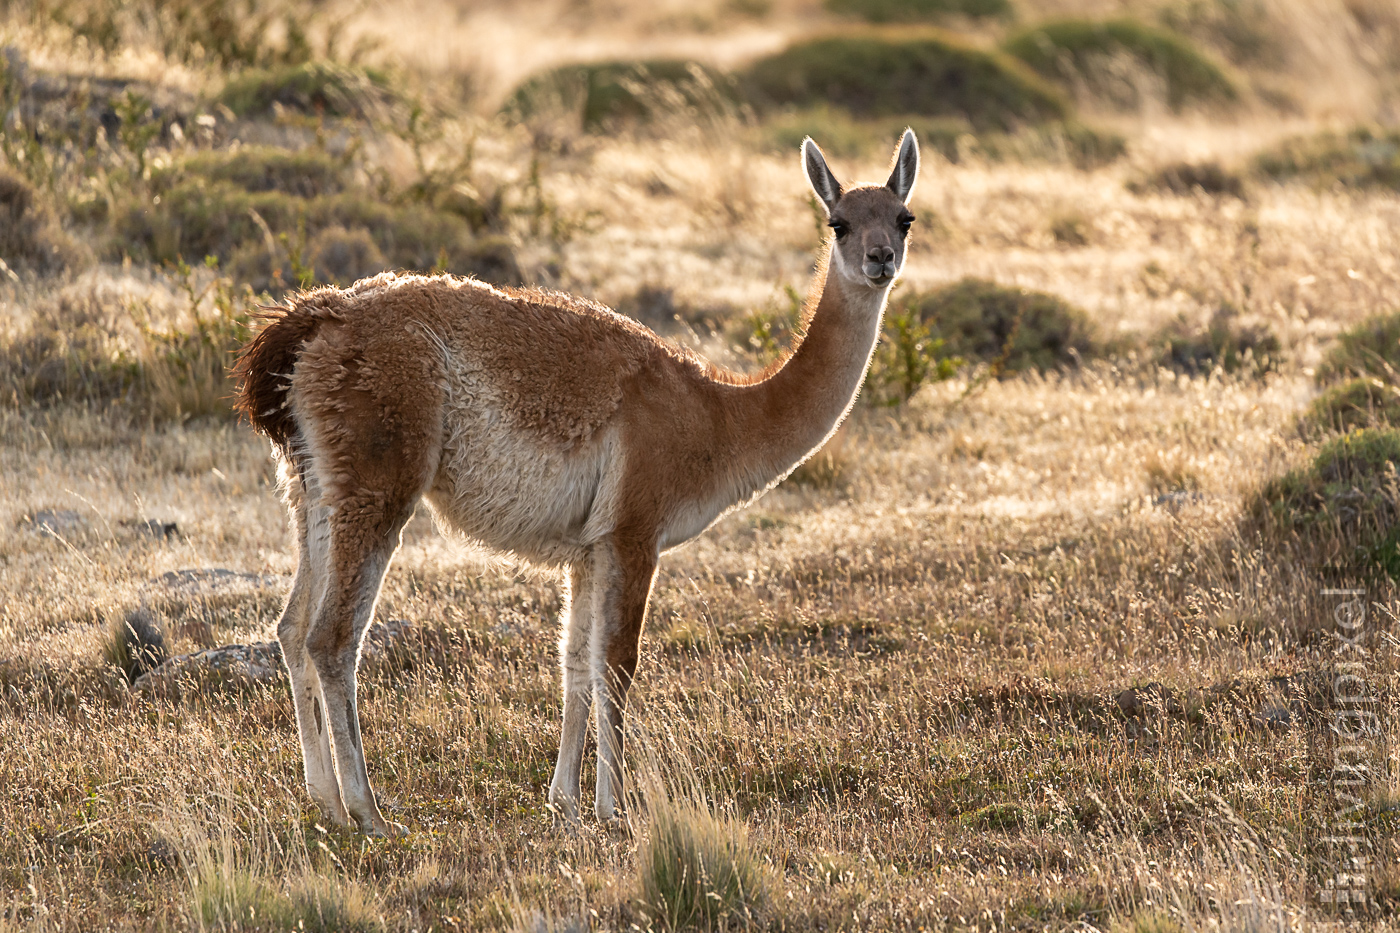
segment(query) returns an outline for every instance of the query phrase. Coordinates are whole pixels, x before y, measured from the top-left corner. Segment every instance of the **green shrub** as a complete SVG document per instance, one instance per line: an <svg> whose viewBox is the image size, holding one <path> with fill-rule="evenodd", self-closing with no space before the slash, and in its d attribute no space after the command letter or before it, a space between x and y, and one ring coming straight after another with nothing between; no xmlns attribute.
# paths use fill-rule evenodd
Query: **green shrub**
<svg viewBox="0 0 1400 933"><path fill-rule="evenodd" d="M20 175L0 167L0 260L11 266L46 274L61 272L77 261L80 255L79 250L59 228L50 211L38 200L35 190Z"/></svg>
<svg viewBox="0 0 1400 933"><path fill-rule="evenodd" d="M1156 352L1158 362L1167 368L1193 375L1206 374L1218 369L1231 374L1245 369L1257 375L1276 369L1281 349L1278 338L1267 325L1244 326L1238 325L1236 309L1226 304L1217 310L1203 329L1191 325L1183 318L1179 318L1166 326L1148 342Z"/></svg>
<svg viewBox="0 0 1400 933"><path fill-rule="evenodd" d="M1007 39L1002 50L1022 61L1042 75L1088 91L1117 104L1136 106L1136 92L1126 95L1104 66L1114 57L1126 55L1164 81L1167 103L1175 110L1194 103L1234 102L1240 95L1234 83L1221 67L1182 36L1129 19L1101 20L1067 19L1034 26Z"/></svg>
<svg viewBox="0 0 1400 933"><path fill-rule="evenodd" d="M694 928L709 930L753 923L768 896L770 885L766 866L750 844L743 826L714 816L702 805L688 801L655 801L651 804L649 833L637 849L637 865L642 910L667 930Z"/></svg>
<svg viewBox="0 0 1400 933"><path fill-rule="evenodd" d="M1093 330L1085 313L1057 296L1015 288L1007 288L985 280L969 278L943 288L907 298L907 306L936 335L944 340L947 352L962 358L990 363L997 374L1036 369L1042 371L1076 363L1096 353Z"/></svg>
<svg viewBox="0 0 1400 933"><path fill-rule="evenodd" d="M865 118L893 116L960 116L978 131L1013 129L1022 125L1065 119L1071 110L1058 92L1018 62L997 52L979 49L953 35L933 29L903 30L892 32L869 30L853 34L807 40L755 63L741 79L752 103L763 108L836 106Z"/></svg>
<svg viewBox="0 0 1400 933"><path fill-rule="evenodd" d="M1314 135L1294 137L1256 156L1255 167L1260 174L1275 181L1298 179L1323 187L1338 185L1357 188L1384 187L1400 190L1400 131L1359 126L1345 133L1326 132Z"/></svg>
<svg viewBox="0 0 1400 933"><path fill-rule="evenodd" d="M971 17L999 17L1012 15L1014 11L1009 0L825 0L825 7L833 13L860 18L873 23L904 22L933 20L952 15L961 15Z"/></svg>
<svg viewBox="0 0 1400 933"><path fill-rule="evenodd" d="M881 337L874 353L861 395L862 401L891 408L906 403L927 382L943 381L951 377L965 363L962 359L945 353L946 340L933 336L930 327L921 319L918 307L911 302L901 302L899 307L891 308L884 319Z"/></svg>
<svg viewBox="0 0 1400 933"><path fill-rule="evenodd" d="M250 117L266 115L277 105L309 115L361 119L380 115L398 99L385 73L377 70L356 68L325 62L306 62L299 64L270 69L258 69L247 71L230 80L218 96L218 100L239 116Z"/></svg>
<svg viewBox="0 0 1400 933"><path fill-rule="evenodd" d="M1316 374L1317 382L1322 383L1350 377L1368 376L1400 384L1400 311L1369 317L1356 326L1340 334L1335 345L1328 351Z"/></svg>
<svg viewBox="0 0 1400 933"><path fill-rule="evenodd" d="M523 120L559 109L579 112L584 130L596 131L614 127L623 122L648 120L657 115L658 108L713 106L717 100L737 103L741 97L733 79L715 69L687 60L662 59L631 62L620 61L563 66L529 79L517 88L502 110L510 117Z"/></svg>
<svg viewBox="0 0 1400 933"><path fill-rule="evenodd" d="M1153 190L1161 191L1176 195L1189 195L1198 191L1212 195L1223 195L1243 199L1245 195L1244 181L1241 176L1222 167L1218 162L1208 161L1199 163L1182 162L1164 166L1141 180L1130 182L1127 187L1131 191L1138 194Z"/></svg>
<svg viewBox="0 0 1400 933"><path fill-rule="evenodd" d="M1396 472L1400 459L1400 431L1388 428L1369 428L1337 437L1319 449L1312 462L1266 483L1249 504L1249 518L1267 534L1285 534L1293 536L1332 570L1348 575L1382 573L1400 581L1400 536L1396 528L1400 498L1400 480Z"/></svg>
<svg viewBox="0 0 1400 933"><path fill-rule="evenodd" d="M1375 378L1357 378L1329 388L1315 399L1304 414L1301 425L1305 434L1321 434L1350 431L1358 428L1400 426L1400 390Z"/></svg>

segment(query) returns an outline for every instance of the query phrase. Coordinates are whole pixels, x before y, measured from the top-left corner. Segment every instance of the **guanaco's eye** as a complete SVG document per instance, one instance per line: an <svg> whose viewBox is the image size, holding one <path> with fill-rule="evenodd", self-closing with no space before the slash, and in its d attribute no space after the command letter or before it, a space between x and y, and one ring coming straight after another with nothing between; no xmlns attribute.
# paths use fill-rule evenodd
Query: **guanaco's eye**
<svg viewBox="0 0 1400 933"><path fill-rule="evenodd" d="M844 238L849 231L848 225L842 221L833 220L828 224L833 230L838 240Z"/></svg>
<svg viewBox="0 0 1400 933"><path fill-rule="evenodd" d="M907 234L916 218L912 215L908 215L901 218L898 223L902 234Z"/></svg>

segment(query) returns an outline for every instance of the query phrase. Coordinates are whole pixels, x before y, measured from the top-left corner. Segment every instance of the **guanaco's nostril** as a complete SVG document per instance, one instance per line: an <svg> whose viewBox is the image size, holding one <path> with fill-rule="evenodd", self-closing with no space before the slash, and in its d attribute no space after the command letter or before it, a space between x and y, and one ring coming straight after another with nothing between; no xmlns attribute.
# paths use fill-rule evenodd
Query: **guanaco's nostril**
<svg viewBox="0 0 1400 933"><path fill-rule="evenodd" d="M867 253L867 259L871 262L884 264L893 262L894 256L893 248L886 246L870 248Z"/></svg>

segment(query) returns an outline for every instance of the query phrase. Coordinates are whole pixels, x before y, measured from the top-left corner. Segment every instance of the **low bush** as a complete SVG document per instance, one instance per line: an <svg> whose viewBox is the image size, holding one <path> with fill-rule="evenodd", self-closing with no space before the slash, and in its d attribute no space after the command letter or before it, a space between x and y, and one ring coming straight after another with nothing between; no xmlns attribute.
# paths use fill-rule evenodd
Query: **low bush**
<svg viewBox="0 0 1400 933"><path fill-rule="evenodd" d="M1249 503L1249 519L1266 535L1290 535L1332 572L1347 576L1387 575L1400 581L1400 553L1396 525L1400 515L1400 477L1396 476L1400 457L1400 431L1388 428L1372 428L1353 431L1322 445L1311 462L1265 484Z"/></svg>
<svg viewBox="0 0 1400 933"><path fill-rule="evenodd" d="M1038 25L1011 36L1001 45L1005 52L1024 62L1040 74L1120 106L1139 106L1139 89L1124 86L1123 76L1113 65L1114 59L1130 58L1136 65L1163 82L1167 105L1177 110L1189 105L1233 102L1240 96L1234 82L1217 63L1182 36L1129 19L1106 20L1066 19Z"/></svg>
<svg viewBox="0 0 1400 933"><path fill-rule="evenodd" d="M770 144L781 150L796 151L807 135L817 140L829 155L855 158L884 152L905 127L914 128L923 151L936 151L954 165L973 155L993 162L1035 162L1068 163L1085 170L1113 163L1127 150L1124 137L1115 133L1102 131L1074 120L1058 120L1026 126L1013 132L985 131L980 133L963 117L923 117L916 115L860 120L841 109L821 106L773 114L764 122L763 131Z"/></svg>
<svg viewBox="0 0 1400 933"><path fill-rule="evenodd" d="M232 149L202 151L173 166L152 172L152 182L157 189L167 189L186 176L196 176L215 182L227 182L248 192L277 191L303 198L340 193L351 185L350 169L345 161L315 149L291 150L268 146L244 146Z"/></svg>
<svg viewBox="0 0 1400 933"><path fill-rule="evenodd" d="M216 277L197 288L195 271L182 265L176 284L187 305L174 319L157 321L154 311L140 299L68 290L34 308L28 327L0 343L0 398L23 406L82 405L160 422L182 421L192 417L230 417L233 388L226 369L233 353L249 336L248 308L258 300L249 293L237 294L228 278Z"/></svg>
<svg viewBox="0 0 1400 933"><path fill-rule="evenodd" d="M312 55L307 33L328 18L327 6L317 0L241 0L237 3L214 0L120 0L107 2L17 4L16 13L28 12L42 28L62 27L108 54L151 43L170 59L196 65L216 64L223 69L304 61Z"/></svg>
<svg viewBox="0 0 1400 933"><path fill-rule="evenodd" d="M502 110L511 118L523 120L561 110L579 113L584 130L592 132L613 128L622 123L648 120L658 115L658 109L711 106L721 102L737 103L740 99L739 89L732 78L712 68L687 60L663 59L630 62L620 61L563 66L529 79L517 88Z"/></svg>
<svg viewBox="0 0 1400 933"><path fill-rule="evenodd" d="M1023 125L1066 119L1071 110L1059 92L1010 56L980 49L951 34L932 29L888 31L872 30L799 42L780 53L757 61L741 79L750 101L761 109L831 105L865 118L918 115L923 117L959 116L978 131L1014 129Z"/></svg>
<svg viewBox="0 0 1400 933"><path fill-rule="evenodd" d="M1054 295L1015 288L1007 288L985 280L969 278L943 288L906 298L905 306L938 337L944 340L947 354L990 364L997 375L1033 369L1043 371L1074 364L1097 353L1092 327L1085 312Z"/></svg>
<svg viewBox="0 0 1400 933"><path fill-rule="evenodd" d="M52 214L40 201L33 187L22 176L0 167L0 260L11 266L45 275L60 272L79 260L81 253L74 243L62 232Z"/></svg>
<svg viewBox="0 0 1400 933"><path fill-rule="evenodd" d="M458 214L415 202L386 203L363 188L349 186L347 170L336 161L315 152L275 155L265 149L245 153L197 156L153 178L153 196L136 195L117 209L109 252L155 262L169 262L213 256L257 289L306 283L300 267L316 272L315 251L334 281L393 268L473 274L497 283L514 284L522 280L512 247L504 238L474 237L470 221ZM292 268L294 281L274 274L285 266Z"/></svg>
<svg viewBox="0 0 1400 933"><path fill-rule="evenodd" d="M322 229L309 241L306 261L318 282L345 285L386 269L385 257L366 229L349 230L338 225Z"/></svg>
<svg viewBox="0 0 1400 933"><path fill-rule="evenodd" d="M1161 366L1192 375L1206 374L1218 370L1231 374L1242 371L1258 375L1277 369L1282 345L1268 325L1241 325L1238 320L1238 312L1227 304L1216 311L1204 328L1192 325L1184 318L1179 318L1167 325L1148 341Z"/></svg>
<svg viewBox="0 0 1400 933"><path fill-rule="evenodd" d="M1357 127L1345 133L1328 132L1289 139L1257 155L1254 166L1260 175L1275 181L1301 180L1321 187L1340 186L1357 188L1384 187L1400 190L1400 130L1387 130L1369 127Z"/></svg>
<svg viewBox="0 0 1400 933"><path fill-rule="evenodd" d="M1226 169L1214 160L1200 163L1184 162L1171 164L1161 168L1142 179L1129 182L1127 186L1130 191L1139 194L1150 191L1160 191L1176 195L1190 195L1197 192L1213 195L1229 196L1241 199L1245 197L1244 179L1238 174Z"/></svg>
<svg viewBox="0 0 1400 933"><path fill-rule="evenodd" d="M273 69L254 69L241 73L228 82L218 96L218 100L238 116L256 117L270 114L276 105L309 115L358 119L382 116L398 99L386 74L378 70L357 68L326 62L307 62Z"/></svg>
<svg viewBox="0 0 1400 933"><path fill-rule="evenodd" d="M946 352L947 340L933 336L931 328L922 320L919 307L911 302L900 302L899 306L890 308L884 320L881 337L874 353L861 395L862 402L893 408L908 402L925 383L942 381L951 378L965 361Z"/></svg>
<svg viewBox="0 0 1400 933"><path fill-rule="evenodd" d="M0 343L0 399L27 404L46 404L63 401L104 402L123 397L136 378L136 368L129 359L130 350L119 342L117 316L121 310L99 300L96 296L65 293L32 307L30 326Z"/></svg>
<svg viewBox="0 0 1400 933"><path fill-rule="evenodd" d="M1400 385L1400 311L1370 317L1339 335L1336 343L1325 356L1316 373L1317 381L1322 384L1340 379L1369 376Z"/></svg>
<svg viewBox="0 0 1400 933"><path fill-rule="evenodd" d="M1374 378L1357 378L1334 386L1326 390L1313 401L1303 416L1300 427L1306 436L1350 431L1360 428L1400 426L1400 389Z"/></svg>
<svg viewBox="0 0 1400 933"><path fill-rule="evenodd" d="M825 0L825 7L835 14L855 17L874 23L905 22L935 20L952 15L959 15L977 18L1010 16L1015 12L1008 0Z"/></svg>

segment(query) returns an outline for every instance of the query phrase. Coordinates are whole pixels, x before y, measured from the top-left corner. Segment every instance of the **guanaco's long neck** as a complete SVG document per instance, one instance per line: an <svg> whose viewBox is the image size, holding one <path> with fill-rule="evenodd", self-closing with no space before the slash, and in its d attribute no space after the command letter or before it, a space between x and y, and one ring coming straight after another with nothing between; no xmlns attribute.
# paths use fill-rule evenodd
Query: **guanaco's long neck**
<svg viewBox="0 0 1400 933"><path fill-rule="evenodd" d="M834 262L828 262L822 293L803 338L781 368L768 379L740 389L741 435L751 440L746 451L739 452L742 473L767 483L784 475L819 446L831 435L852 405L867 370L878 335L888 288L876 289L846 282L836 271Z"/></svg>

